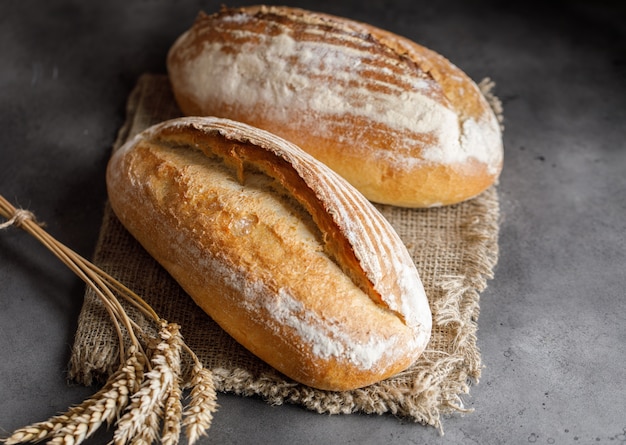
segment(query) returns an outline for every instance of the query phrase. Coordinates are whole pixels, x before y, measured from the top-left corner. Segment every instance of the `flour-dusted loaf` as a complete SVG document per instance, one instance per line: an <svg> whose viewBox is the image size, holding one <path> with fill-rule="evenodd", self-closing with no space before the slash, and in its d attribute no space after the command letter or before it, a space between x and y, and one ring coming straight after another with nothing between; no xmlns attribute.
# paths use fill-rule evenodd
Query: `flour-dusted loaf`
<svg viewBox="0 0 626 445"><path fill-rule="evenodd" d="M432 323L430 309L416 268L399 236L372 204L339 175L294 145L274 135L239 122L217 118L187 117L164 122L142 132L112 155L107 171L107 186L111 206L123 225L168 272L172 275L202 309L247 349L292 379L319 389L346 390L369 385L404 370L418 358L429 340Z"/></svg>
<svg viewBox="0 0 626 445"><path fill-rule="evenodd" d="M200 14L191 28L176 40L168 54L167 67L176 99L184 114L222 116L263 128L296 144L338 172L372 201L408 207L427 207L457 203L477 195L495 182L502 168L503 150L500 126L497 118L475 83L462 71L440 55L407 39L367 24L329 15L286 7L255 6L223 10L212 15Z"/></svg>

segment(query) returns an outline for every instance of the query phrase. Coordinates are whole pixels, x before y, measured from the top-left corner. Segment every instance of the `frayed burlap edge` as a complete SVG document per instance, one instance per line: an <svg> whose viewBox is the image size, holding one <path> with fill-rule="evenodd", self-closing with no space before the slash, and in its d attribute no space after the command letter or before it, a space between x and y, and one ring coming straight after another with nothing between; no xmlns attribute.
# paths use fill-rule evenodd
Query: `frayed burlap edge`
<svg viewBox="0 0 626 445"><path fill-rule="evenodd" d="M390 414L442 429L441 416L456 412L467 412L462 398L469 393L471 385L479 381L482 365L477 339L480 294L486 287L498 259L498 229L499 207L496 186L469 201L450 207L442 212L464 212L475 217L463 221L463 242L462 274L453 267L452 273L430 277L429 294L438 296L432 300L434 331L443 332L445 345L430 345L418 362L406 371L390 379L365 388L346 392L334 392L322 391L292 382L270 368L261 366L259 370L225 366L212 366L217 390L245 396L260 396L270 404L295 403L318 413L343 414L358 412L368 414ZM80 317L69 370L70 378L87 385L103 380L115 370L118 364L118 350L109 340L110 332L105 315L98 313L97 303L87 295ZM156 83L167 83L166 77L147 74L141 77L128 102L128 119L119 132L115 147L119 146L127 139L141 129L142 124L137 121L137 108ZM109 226L115 223L115 217L107 205L99 239L96 248L95 259L106 242ZM486 78L479 86L502 122L502 109L499 100L492 94L493 82ZM399 213L415 211L387 206L377 206L381 212L391 220ZM174 107L170 98L150 102L150 108ZM90 343L83 342L81 334L94 329L94 316L101 332L90 336ZM411 252L417 252L422 246L409 237L404 241ZM421 210L424 214L438 210Z"/></svg>

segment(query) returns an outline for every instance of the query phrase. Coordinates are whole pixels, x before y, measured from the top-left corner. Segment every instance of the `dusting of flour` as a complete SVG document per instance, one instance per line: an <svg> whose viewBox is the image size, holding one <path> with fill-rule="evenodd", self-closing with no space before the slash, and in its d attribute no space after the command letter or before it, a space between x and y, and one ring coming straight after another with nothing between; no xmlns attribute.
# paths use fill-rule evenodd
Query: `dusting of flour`
<svg viewBox="0 0 626 445"><path fill-rule="evenodd" d="M390 76L389 61L366 50L373 43L361 41L359 45L338 45L334 43L293 39L286 30L277 34L258 34L243 30L230 31L238 39L248 39L259 43L245 43L236 51L229 50L222 42L205 42L202 53L186 62L182 75L187 81L187 94L200 103L220 102L246 109L253 109L262 104L272 103L270 118L277 122L292 122L295 118L324 135L323 119L318 116L341 116L352 115L383 124L396 131L405 133L402 138L393 138L397 145L392 151L386 150L393 159L387 160L405 164L412 164L426 161L449 164L462 163L472 157L496 170L501 162L500 133L497 122L486 119L480 122L470 119L460 122L456 113L433 99L428 93L431 85L425 80L410 74ZM419 160L410 154L419 134L430 134L434 142L423 150ZM377 57L381 60L369 63L363 63ZM354 82L359 78L367 78L366 82ZM377 76L367 75L375 69ZM321 85L322 79L333 79ZM410 134L416 135L416 140L411 140Z"/></svg>

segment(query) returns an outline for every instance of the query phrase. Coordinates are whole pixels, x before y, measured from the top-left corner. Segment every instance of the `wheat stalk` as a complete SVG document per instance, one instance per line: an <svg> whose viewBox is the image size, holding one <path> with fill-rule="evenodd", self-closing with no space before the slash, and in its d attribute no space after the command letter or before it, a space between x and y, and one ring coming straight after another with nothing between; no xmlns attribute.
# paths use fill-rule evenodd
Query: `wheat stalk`
<svg viewBox="0 0 626 445"><path fill-rule="evenodd" d="M104 424L115 424L114 445L132 443L148 445L160 438L164 445L174 445L178 443L182 426L186 426L186 434L191 445L207 431L217 406L215 402L216 396L211 373L203 367L197 356L183 341L179 326L161 319L148 303L120 282L50 236L36 220L32 212L15 208L0 194L0 215L7 220L0 224L0 230L13 226L20 227L38 240L53 253L92 289L99 298L114 324L120 346L120 367L92 397L62 414L14 431L8 438L0 439L6 445L47 440L54 445L82 443ZM159 326L158 339L150 338L126 312L118 297L121 298ZM191 358L193 365L190 382L186 386L191 388L191 402L184 412L182 408L182 391L181 354L184 350ZM131 344L126 348L126 336ZM156 347L149 346L156 339ZM159 435L160 423L164 425Z"/></svg>

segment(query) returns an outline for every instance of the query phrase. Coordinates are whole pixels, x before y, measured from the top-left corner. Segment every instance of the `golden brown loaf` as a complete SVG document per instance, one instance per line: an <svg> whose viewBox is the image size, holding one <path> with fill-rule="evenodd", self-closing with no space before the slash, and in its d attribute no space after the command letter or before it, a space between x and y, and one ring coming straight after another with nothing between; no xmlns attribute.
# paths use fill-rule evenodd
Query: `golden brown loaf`
<svg viewBox="0 0 626 445"><path fill-rule="evenodd" d="M245 347L278 370L297 381L320 389L345 390L365 386L393 375L411 365L426 347L431 331L431 314L419 275L404 245L384 217L355 189L333 171L291 143L265 131L226 119L190 117L161 123L136 136L113 155L107 170L107 187L112 208L126 228L212 318Z"/></svg>
<svg viewBox="0 0 626 445"><path fill-rule="evenodd" d="M212 15L200 14L193 26L176 41L168 54L167 67L176 99L184 114L226 117L265 129L296 144L337 171L372 201L408 207L427 207L457 203L477 195L495 182L502 168L503 149L499 122L477 86L468 76L442 56L407 39L369 25L333 16L285 7L256 6L224 10Z"/></svg>

